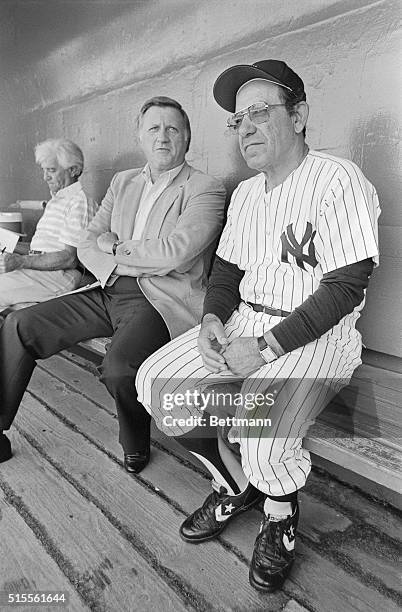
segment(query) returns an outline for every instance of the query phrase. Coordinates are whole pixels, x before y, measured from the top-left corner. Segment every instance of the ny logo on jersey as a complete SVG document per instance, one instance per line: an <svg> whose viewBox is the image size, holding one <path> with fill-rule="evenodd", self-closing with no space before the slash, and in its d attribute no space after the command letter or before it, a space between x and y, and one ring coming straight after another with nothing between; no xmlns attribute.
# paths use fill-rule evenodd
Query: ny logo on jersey
<svg viewBox="0 0 402 612"><path fill-rule="evenodd" d="M288 225L286 229L281 235L282 251L281 260L285 263L289 263L288 254L294 257L298 266L304 270L305 270L304 264L306 263L315 268L318 263L315 253L315 248L313 242L316 232L316 231L313 232L311 223L307 221L307 226L302 239L300 243L297 242L293 230L293 224ZM307 254L303 253L303 249L308 243Z"/></svg>

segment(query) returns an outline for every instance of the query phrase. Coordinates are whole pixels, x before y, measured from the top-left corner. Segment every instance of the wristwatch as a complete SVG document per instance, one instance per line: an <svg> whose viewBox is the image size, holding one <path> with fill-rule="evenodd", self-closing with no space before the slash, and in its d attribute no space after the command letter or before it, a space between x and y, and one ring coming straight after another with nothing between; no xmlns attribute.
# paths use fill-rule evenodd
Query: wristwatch
<svg viewBox="0 0 402 612"><path fill-rule="evenodd" d="M119 245L122 244L122 241L118 240L119 241L115 241L112 246L112 251L113 255L116 255L116 250Z"/></svg>
<svg viewBox="0 0 402 612"><path fill-rule="evenodd" d="M277 359L278 357L274 351L267 343L264 337L265 336L261 336L257 338L258 346L261 357L263 358L266 363L269 363Z"/></svg>

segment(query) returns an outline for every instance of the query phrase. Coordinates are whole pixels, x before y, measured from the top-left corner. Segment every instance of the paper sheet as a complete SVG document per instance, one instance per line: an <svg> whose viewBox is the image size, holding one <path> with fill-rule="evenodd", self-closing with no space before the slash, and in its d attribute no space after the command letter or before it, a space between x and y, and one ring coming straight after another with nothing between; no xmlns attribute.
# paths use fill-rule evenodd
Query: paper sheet
<svg viewBox="0 0 402 612"><path fill-rule="evenodd" d="M58 297L74 294L88 291L90 290L101 286L100 281L95 281L93 282L88 284L84 286L74 290L65 293L57 296Z"/></svg>
<svg viewBox="0 0 402 612"><path fill-rule="evenodd" d="M0 253L6 252L11 253L13 252L21 234L6 229L0 226Z"/></svg>

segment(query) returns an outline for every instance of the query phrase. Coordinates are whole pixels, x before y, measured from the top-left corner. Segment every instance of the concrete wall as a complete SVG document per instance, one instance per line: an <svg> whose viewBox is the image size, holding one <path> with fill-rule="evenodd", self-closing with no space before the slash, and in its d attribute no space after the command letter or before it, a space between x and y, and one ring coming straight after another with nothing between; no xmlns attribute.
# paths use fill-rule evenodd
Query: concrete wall
<svg viewBox="0 0 402 612"><path fill-rule="evenodd" d="M0 130L2 145L0 153L0 206L18 199L40 199L48 196L33 161L32 148L37 141L52 136L64 135L82 145L88 163L83 183L100 199L114 171L143 164L143 159L135 141L135 115L144 99L159 93L177 98L189 112L193 130L193 143L187 159L198 167L223 178L229 189L250 173L239 156L235 140L224 132L226 113L215 104L210 93L217 73L234 63L248 63L270 57L284 59L303 76L311 109L307 140L311 147L355 160L378 189L382 204L381 235L382 264L373 279L362 327L367 347L402 357L402 310L396 306L402 301L402 211L399 201L400 188L398 127L400 114L401 68L399 63L401 40L397 23L401 4L396 0L174 0L151 0L129 2L92 0L2 0L0 7L0 54L3 78L0 87Z"/></svg>

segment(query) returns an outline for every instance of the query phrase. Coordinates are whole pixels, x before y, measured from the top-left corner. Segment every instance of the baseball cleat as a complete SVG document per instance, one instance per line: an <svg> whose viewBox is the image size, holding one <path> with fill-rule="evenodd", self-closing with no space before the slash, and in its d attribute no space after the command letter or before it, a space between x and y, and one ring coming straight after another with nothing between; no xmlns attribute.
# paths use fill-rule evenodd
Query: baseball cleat
<svg viewBox="0 0 402 612"><path fill-rule="evenodd" d="M281 520L277 520L270 516L265 516L261 524L260 531L255 542L252 560L250 565L249 578L250 584L260 591L271 592L281 588L291 569L295 556L294 550L295 538L299 515L299 509L297 503L293 515Z"/></svg>
<svg viewBox="0 0 402 612"><path fill-rule="evenodd" d="M231 519L257 504L264 496L261 492L249 484L243 493L236 495L229 495L224 487L220 487L219 491L213 491L206 499L203 505L199 508L184 521L180 528L180 535L184 541L195 543L203 542L212 539L221 533Z"/></svg>

